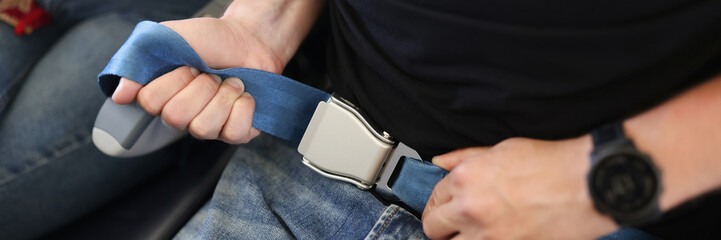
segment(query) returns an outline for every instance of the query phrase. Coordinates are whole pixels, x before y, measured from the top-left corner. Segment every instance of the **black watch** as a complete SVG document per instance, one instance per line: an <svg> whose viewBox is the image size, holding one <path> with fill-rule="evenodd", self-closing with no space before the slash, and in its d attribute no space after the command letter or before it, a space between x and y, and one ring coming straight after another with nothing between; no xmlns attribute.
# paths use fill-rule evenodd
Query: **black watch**
<svg viewBox="0 0 721 240"><path fill-rule="evenodd" d="M589 190L595 206L599 212L609 215L621 226L636 226L652 222L660 217L661 213L658 203L662 188L661 174L649 156L638 151L632 141L625 136L621 123L617 122L603 126L592 133L594 148L591 154L592 167L587 176Z"/></svg>

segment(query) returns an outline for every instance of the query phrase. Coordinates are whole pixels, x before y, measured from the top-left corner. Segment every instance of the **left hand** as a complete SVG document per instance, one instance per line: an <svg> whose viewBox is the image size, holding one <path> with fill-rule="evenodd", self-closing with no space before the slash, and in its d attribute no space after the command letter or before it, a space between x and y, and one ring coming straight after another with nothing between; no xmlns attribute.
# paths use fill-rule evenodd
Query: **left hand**
<svg viewBox="0 0 721 240"><path fill-rule="evenodd" d="M188 130L190 134L199 139L218 139L230 144L246 143L261 133L251 125L256 102L250 94L244 92L245 86L239 78L230 78L223 81L219 76L199 72L193 68L182 66L161 76L144 86L123 77L111 98L118 104L126 104L135 100L150 114L161 117L167 125L179 130ZM236 67L253 68L280 74L287 60L279 58L278 50L274 49L255 32L248 30L247 22L234 21L227 19L201 18L171 21L161 23L179 34L192 48L209 67L217 69Z"/></svg>
<svg viewBox="0 0 721 240"><path fill-rule="evenodd" d="M451 172L436 185L423 213L422 219L424 232L433 239L594 239L619 228L611 218L601 214L595 210L587 189L586 175L590 167L589 153L592 147L590 135L577 138L559 141L545 141L523 138L508 139L492 147L477 147L458 150L433 158L433 163Z"/></svg>

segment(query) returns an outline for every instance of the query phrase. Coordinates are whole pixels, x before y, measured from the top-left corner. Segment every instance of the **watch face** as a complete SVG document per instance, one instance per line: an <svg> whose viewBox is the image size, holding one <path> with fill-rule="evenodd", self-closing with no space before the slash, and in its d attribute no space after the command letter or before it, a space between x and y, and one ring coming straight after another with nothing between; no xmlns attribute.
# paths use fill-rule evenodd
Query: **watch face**
<svg viewBox="0 0 721 240"><path fill-rule="evenodd" d="M617 154L606 158L600 161L593 172L592 181L592 190L598 202L606 206L609 210L621 213L627 213L636 211L648 205L653 201L658 185L656 173L650 165L650 162L641 156L629 154Z"/></svg>

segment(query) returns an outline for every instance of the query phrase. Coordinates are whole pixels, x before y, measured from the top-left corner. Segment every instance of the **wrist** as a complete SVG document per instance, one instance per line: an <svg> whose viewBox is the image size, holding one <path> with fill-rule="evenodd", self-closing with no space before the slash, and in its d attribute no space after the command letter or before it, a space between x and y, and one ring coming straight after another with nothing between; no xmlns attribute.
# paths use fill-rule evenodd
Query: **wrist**
<svg viewBox="0 0 721 240"><path fill-rule="evenodd" d="M283 46L275 42L270 38L258 32L258 26L254 26L237 18L222 17L219 19L232 33L231 40L238 49L243 49L244 53L243 58L256 58L263 59L254 62L263 64L259 66L249 65L242 66L277 73L281 73L292 56L289 56L285 53L294 45L290 44ZM296 50L298 46L295 46L292 51Z"/></svg>
<svg viewBox="0 0 721 240"><path fill-rule="evenodd" d="M627 133L641 151L651 156L663 175L664 191L661 196L659 204L662 211L666 211L684 202L721 186L721 175L718 171L721 167L721 161L717 160L721 152L717 145L721 140L721 125L717 124L721 116L721 112L711 109L717 109L721 102L721 77L717 77L689 90L650 110L628 119L624 123L624 127Z"/></svg>
<svg viewBox="0 0 721 240"><path fill-rule="evenodd" d="M281 0L258 1L254 0L236 0L230 4L224 14L220 19L225 21L238 32L247 32L252 34L257 40L268 48L268 51L275 55L278 60L279 65L284 66L293 56L301 43L309 31L323 7L324 0L295 1Z"/></svg>
<svg viewBox="0 0 721 240"><path fill-rule="evenodd" d="M648 155L639 151L625 133L621 122L612 122L597 128L592 131L594 149L590 154L592 165L587 175L587 180L589 191L594 203L594 207L601 213L611 216L618 224L626 226L636 226L646 224L657 220L661 215L658 202L663 188L661 173Z"/></svg>
<svg viewBox="0 0 721 240"><path fill-rule="evenodd" d="M633 140L639 150L649 155L662 173L662 181L664 184L664 190L661 194L659 201L659 206L662 211L665 212L696 196L701 194L702 190L697 186L690 179L696 178L693 164L685 163L689 156L688 150L684 145L688 143L679 142L675 139L680 137L670 126L674 126L676 121L668 108L663 107L628 119L623 124L629 138Z"/></svg>
<svg viewBox="0 0 721 240"><path fill-rule="evenodd" d="M614 220L611 216L602 213L598 211L591 196L589 186L587 183L587 175L591 168L591 162L589 153L593 150L593 142L591 134L586 134L576 138L570 139L566 152L570 152L573 157L573 165L568 167L575 169L572 174L578 177L574 177L578 183L574 189L576 189L577 198L583 208L579 210L587 213L587 217L586 221L590 231L595 231L601 234L606 234L618 229L619 225Z"/></svg>
<svg viewBox="0 0 721 240"><path fill-rule="evenodd" d="M653 129L664 129L659 127L669 120L665 113L657 112L651 115L644 114L628 119L622 123L624 130L627 134L627 137L633 141L639 150L649 155L659 169L662 173L662 181L664 184L664 190L661 194L659 201L659 208L664 212L677 205L683 201L677 191L679 188L675 186L679 182L670 179L677 179L678 171L668 171L673 166L669 166L668 155L659 150L660 147L666 148L669 147L664 139L668 136L661 130L653 131ZM647 125L644 126L644 121Z"/></svg>

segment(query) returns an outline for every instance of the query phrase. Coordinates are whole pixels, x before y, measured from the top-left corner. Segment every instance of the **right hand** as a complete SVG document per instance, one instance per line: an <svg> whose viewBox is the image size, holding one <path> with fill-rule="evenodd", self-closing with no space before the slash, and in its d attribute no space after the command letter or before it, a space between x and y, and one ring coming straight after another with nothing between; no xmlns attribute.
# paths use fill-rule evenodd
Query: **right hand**
<svg viewBox="0 0 721 240"><path fill-rule="evenodd" d="M217 75L202 73L191 67L183 66L161 76L144 86L129 79L122 78L112 97L113 101L119 104L128 104L135 100L150 114L160 117L171 127L181 130L188 130L195 137L201 139L218 139L231 144L247 143L261 132L251 126L255 103L251 95L244 92L244 85L240 79L232 77L222 81ZM277 73L281 72L286 62L275 52L247 28L237 22L210 18L198 18L164 22L160 23L175 31L186 40L208 66L215 69L238 67L252 68Z"/></svg>

